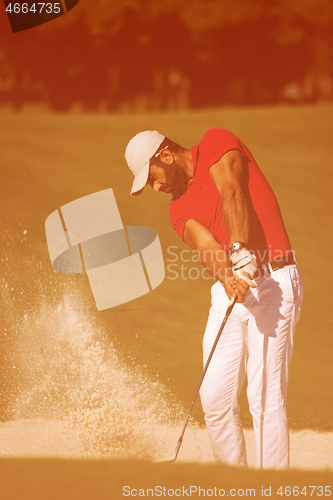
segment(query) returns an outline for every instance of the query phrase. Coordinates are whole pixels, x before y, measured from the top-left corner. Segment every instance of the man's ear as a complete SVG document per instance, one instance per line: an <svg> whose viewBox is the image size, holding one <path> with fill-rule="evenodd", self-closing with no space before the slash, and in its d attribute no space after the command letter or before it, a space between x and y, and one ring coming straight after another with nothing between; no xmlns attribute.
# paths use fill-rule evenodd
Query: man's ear
<svg viewBox="0 0 333 500"><path fill-rule="evenodd" d="M166 165L171 165L175 162L175 158L173 154L169 149L165 148L161 150L159 154L160 160Z"/></svg>

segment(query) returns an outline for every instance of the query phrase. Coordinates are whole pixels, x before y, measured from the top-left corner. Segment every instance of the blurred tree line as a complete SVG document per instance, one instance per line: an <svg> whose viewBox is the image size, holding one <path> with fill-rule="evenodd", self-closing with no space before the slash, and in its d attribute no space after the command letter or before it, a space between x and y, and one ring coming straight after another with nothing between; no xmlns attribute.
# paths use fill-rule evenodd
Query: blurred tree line
<svg viewBox="0 0 333 500"><path fill-rule="evenodd" d="M165 0L161 3L154 0L81 0L77 7L61 18L34 29L4 37L0 42L0 101L12 103L18 110L25 102L42 102L56 110L65 110L76 107L88 110L120 111L182 109L229 104L245 105L284 102L294 103L333 99L333 0Z"/></svg>

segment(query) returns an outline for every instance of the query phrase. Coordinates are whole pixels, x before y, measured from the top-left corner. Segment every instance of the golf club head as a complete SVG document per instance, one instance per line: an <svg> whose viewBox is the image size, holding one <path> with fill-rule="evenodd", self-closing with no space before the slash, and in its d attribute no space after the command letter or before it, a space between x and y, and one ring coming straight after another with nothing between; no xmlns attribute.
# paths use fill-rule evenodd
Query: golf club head
<svg viewBox="0 0 333 500"><path fill-rule="evenodd" d="M153 461L156 463L165 463L170 462L168 463L175 462L178 456L178 455L183 438L183 437L187 423L186 421L186 424L183 430L182 434L179 439L177 443L174 455L171 457L160 459Z"/></svg>

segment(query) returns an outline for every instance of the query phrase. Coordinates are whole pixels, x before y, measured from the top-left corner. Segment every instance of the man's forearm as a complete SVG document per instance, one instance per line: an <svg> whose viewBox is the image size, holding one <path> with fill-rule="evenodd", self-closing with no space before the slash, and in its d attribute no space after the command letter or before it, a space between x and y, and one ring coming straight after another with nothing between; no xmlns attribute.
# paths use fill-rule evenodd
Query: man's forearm
<svg viewBox="0 0 333 500"><path fill-rule="evenodd" d="M237 302L243 302L245 294L249 286L235 280L230 264L229 255L208 229L193 219L191 219L185 224L184 235L184 241L193 249L197 251L200 261L213 277L223 283L226 292L229 297L237 297Z"/></svg>
<svg viewBox="0 0 333 500"><path fill-rule="evenodd" d="M210 248L198 250L198 254L200 261L211 275L216 279L220 281L225 285L226 279L233 279L233 274L231 268L229 259L229 255L224 249L221 245L217 244Z"/></svg>
<svg viewBox="0 0 333 500"><path fill-rule="evenodd" d="M235 241L240 241L248 245L249 235L249 222L250 220L248 204L244 193L240 191L234 193L230 196L224 198L222 208L224 217L229 234L229 242L230 244Z"/></svg>

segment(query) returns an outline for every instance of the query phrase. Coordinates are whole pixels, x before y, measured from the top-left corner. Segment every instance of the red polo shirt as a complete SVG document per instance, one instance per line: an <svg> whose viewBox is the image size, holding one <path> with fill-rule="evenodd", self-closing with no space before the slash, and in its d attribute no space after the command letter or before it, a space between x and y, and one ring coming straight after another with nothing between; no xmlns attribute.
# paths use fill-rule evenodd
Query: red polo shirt
<svg viewBox="0 0 333 500"><path fill-rule="evenodd" d="M198 145L191 149L194 168L193 181L188 187L185 193L178 199L172 201L169 210L169 217L173 228L182 239L186 222L190 219L194 219L210 230L218 242L229 251L229 237L222 209L222 199L211 177L209 170L224 154L231 150L236 149L241 152L246 168L245 172L247 184L250 215L249 249L255 252L259 263L280 259L291 251L290 243L285 229L277 200L273 192L247 147L233 134L227 130L215 128L208 131Z"/></svg>

